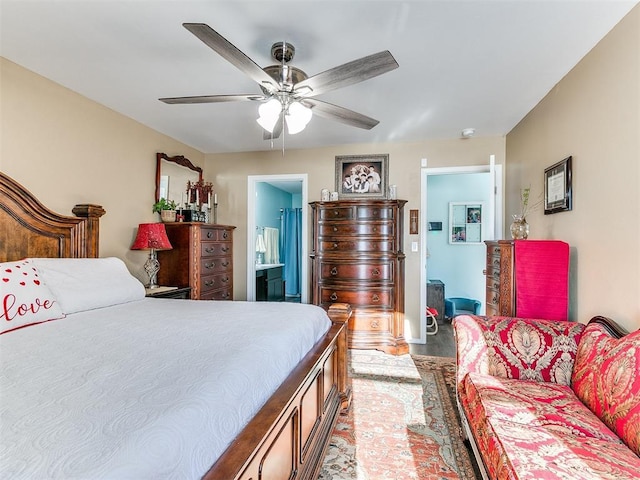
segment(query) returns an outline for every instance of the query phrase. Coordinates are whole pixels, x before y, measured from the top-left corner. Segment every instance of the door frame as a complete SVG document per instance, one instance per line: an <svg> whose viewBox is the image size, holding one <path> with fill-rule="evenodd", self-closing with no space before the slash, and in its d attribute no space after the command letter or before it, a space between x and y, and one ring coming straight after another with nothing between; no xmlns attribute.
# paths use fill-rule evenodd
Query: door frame
<svg viewBox="0 0 640 480"><path fill-rule="evenodd" d="M281 181L294 182L301 181L302 225L302 261L300 274L301 290L301 303L309 303L309 265L308 258L309 254L308 215L308 209L304 207L308 205L308 174L302 174L248 175L247 217L247 272L246 293L247 301L255 301L256 296L255 285L256 271L255 267L256 225L255 215L256 209L256 183L269 183Z"/></svg>
<svg viewBox="0 0 640 480"><path fill-rule="evenodd" d="M427 340L426 329L426 318L424 314L427 304L427 281L428 277L427 264L427 253L428 249L427 234L428 230L427 223L427 214L428 210L427 199L427 180L429 175L446 175L484 173L493 173L493 194L492 198L493 208L489 208L490 218L493 228L487 235L487 239L501 238L503 230L503 207L504 197L503 166L495 163L495 158L492 154L489 164L476 166L439 167L435 168L421 167L421 190L420 207L423 213L420 222L420 253L422 261L422 266L420 274L420 314L419 337L406 339L408 343L426 344ZM407 332L408 325L405 329Z"/></svg>

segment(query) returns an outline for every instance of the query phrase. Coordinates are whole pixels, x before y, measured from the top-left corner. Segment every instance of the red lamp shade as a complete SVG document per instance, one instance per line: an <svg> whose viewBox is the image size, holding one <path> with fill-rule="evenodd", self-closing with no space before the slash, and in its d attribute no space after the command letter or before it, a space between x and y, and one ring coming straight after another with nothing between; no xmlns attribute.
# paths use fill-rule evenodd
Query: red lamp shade
<svg viewBox="0 0 640 480"><path fill-rule="evenodd" d="M131 249L148 250L152 249L157 250L165 250L172 249L172 246L166 234L165 224L161 223L147 223L139 225L137 235Z"/></svg>

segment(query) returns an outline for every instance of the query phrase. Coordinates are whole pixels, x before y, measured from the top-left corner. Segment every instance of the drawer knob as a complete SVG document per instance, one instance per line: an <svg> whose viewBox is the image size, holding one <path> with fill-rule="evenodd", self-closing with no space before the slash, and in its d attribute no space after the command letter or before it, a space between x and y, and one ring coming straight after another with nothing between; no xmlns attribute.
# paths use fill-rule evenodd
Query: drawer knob
<svg viewBox="0 0 640 480"><path fill-rule="evenodd" d="M333 243L332 247L333 249L337 249L338 248L338 244L337 243Z"/></svg>
<svg viewBox="0 0 640 480"><path fill-rule="evenodd" d="M500 261L499 259L495 259L493 262L494 265L498 266L500 265Z"/></svg>
<svg viewBox="0 0 640 480"><path fill-rule="evenodd" d="M381 272L380 271L378 268L374 268L372 272L372 275L377 276L379 276Z"/></svg>
<svg viewBox="0 0 640 480"><path fill-rule="evenodd" d="M212 231L208 231L207 234L207 238L210 238L208 239L212 238L213 234L213 232Z"/></svg>
<svg viewBox="0 0 640 480"><path fill-rule="evenodd" d="M206 247L205 250L207 253L213 253L215 250L215 248L213 247Z"/></svg>
<svg viewBox="0 0 640 480"><path fill-rule="evenodd" d="M338 230L338 229L335 225L333 228L334 233L335 232L339 231Z"/></svg>
<svg viewBox="0 0 640 480"><path fill-rule="evenodd" d="M380 300L380 298L378 294L373 294L372 299L373 302L379 302Z"/></svg>
<svg viewBox="0 0 640 480"><path fill-rule="evenodd" d="M337 216L335 217L339 216L339 211L335 210L334 211L334 216Z"/></svg>
<svg viewBox="0 0 640 480"><path fill-rule="evenodd" d="M215 280L208 280L204 282L205 286L209 287L213 286L215 282L213 281Z"/></svg>
<svg viewBox="0 0 640 480"><path fill-rule="evenodd" d="M207 263L205 264L205 268L210 269L215 268L215 262L210 262L212 263Z"/></svg>
<svg viewBox="0 0 640 480"><path fill-rule="evenodd" d="M331 269L330 274L334 276L338 274L337 266L336 268L335 266Z"/></svg>
<svg viewBox="0 0 640 480"><path fill-rule="evenodd" d="M221 265L224 267L226 267L230 265L230 262L228 261L223 261Z"/></svg>
<svg viewBox="0 0 640 480"><path fill-rule="evenodd" d="M223 299L228 299L230 297L230 293L229 292L225 292L222 296Z"/></svg>
<svg viewBox="0 0 640 480"><path fill-rule="evenodd" d="M224 283L228 283L230 279L228 278L230 277L226 277L221 280L223 284Z"/></svg>
<svg viewBox="0 0 640 480"><path fill-rule="evenodd" d="M336 292L333 292L330 297L330 298L332 301L336 301L338 298L338 296Z"/></svg>
<svg viewBox="0 0 640 480"><path fill-rule="evenodd" d="M230 249L230 247L226 246L224 246L221 248L222 252L227 253Z"/></svg>
<svg viewBox="0 0 640 480"><path fill-rule="evenodd" d="M372 320L370 324L371 328L378 329L380 325L378 320Z"/></svg>
<svg viewBox="0 0 640 480"><path fill-rule="evenodd" d="M226 232L223 232L223 235L222 235L224 239L227 239L228 237L228 232L224 231Z"/></svg>

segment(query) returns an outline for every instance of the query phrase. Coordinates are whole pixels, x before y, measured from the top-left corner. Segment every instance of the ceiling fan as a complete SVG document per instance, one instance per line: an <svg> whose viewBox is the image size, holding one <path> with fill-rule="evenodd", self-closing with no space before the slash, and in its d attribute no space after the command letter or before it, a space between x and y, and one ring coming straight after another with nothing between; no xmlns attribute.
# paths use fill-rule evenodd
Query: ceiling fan
<svg viewBox="0 0 640 480"><path fill-rule="evenodd" d="M293 134L303 130L313 114L359 128L370 129L377 125L380 121L354 111L313 98L323 93L367 80L397 68L398 64L389 51L383 51L360 58L309 77L301 70L288 64L295 55L295 46L285 42L274 43L271 49L272 57L280 63L262 68L226 39L206 24L198 23L184 23L183 26L208 46L255 81L261 88L263 94L212 95L162 98L158 100L168 104L190 104L238 101L253 101L260 102L258 123L265 129L264 138L269 139L279 138L286 120L289 133Z"/></svg>

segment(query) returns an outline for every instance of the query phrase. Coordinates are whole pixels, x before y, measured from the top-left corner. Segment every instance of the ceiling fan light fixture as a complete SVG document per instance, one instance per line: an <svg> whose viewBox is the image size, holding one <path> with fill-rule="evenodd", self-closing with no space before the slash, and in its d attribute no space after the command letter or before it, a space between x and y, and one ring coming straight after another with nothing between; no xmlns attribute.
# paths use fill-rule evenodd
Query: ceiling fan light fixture
<svg viewBox="0 0 640 480"><path fill-rule="evenodd" d="M295 134L302 131L310 121L312 117L312 110L298 102L294 102L289 105L285 118L287 125L289 134Z"/></svg>
<svg viewBox="0 0 640 480"><path fill-rule="evenodd" d="M256 122L264 129L271 133L272 133L282 110L282 105L278 99L273 98L268 101L260 105L258 109L259 117Z"/></svg>

